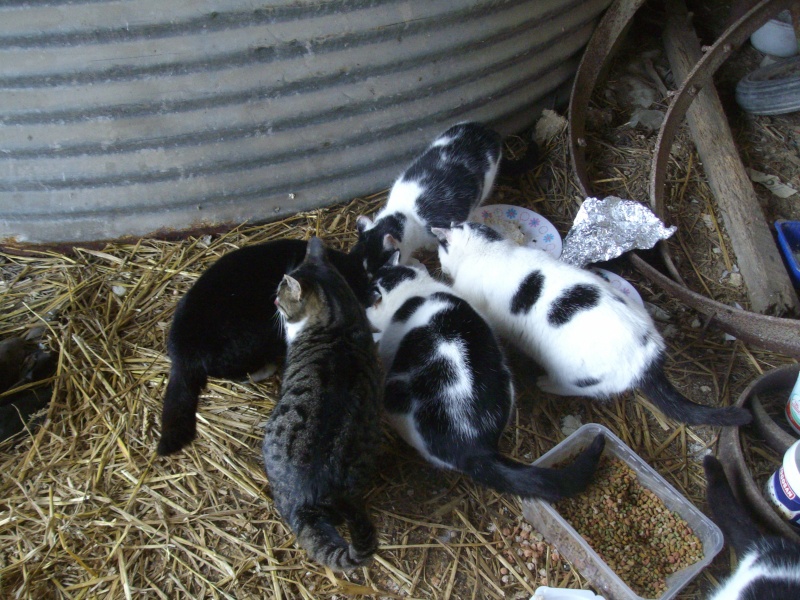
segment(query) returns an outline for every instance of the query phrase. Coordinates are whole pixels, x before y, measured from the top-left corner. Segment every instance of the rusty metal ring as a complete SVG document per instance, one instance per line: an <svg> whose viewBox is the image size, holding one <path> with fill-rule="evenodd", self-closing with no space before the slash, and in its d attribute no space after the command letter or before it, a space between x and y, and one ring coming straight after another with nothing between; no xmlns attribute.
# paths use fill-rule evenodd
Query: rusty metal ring
<svg viewBox="0 0 800 600"><path fill-rule="evenodd" d="M746 464L740 438L740 428L726 427L721 430L718 449L718 454L735 494L741 503L757 516L760 523L775 533L800 542L800 534L786 521L779 516L764 496L761 489L755 482ZM787 394L792 388L800 372L800 365L795 364L777 368L762 375L752 382L742 393L735 404L738 408L750 405L757 420L756 427L759 432L777 452L785 451L788 434L783 433L763 410L759 410L760 406L757 395L769 391L786 390Z"/></svg>
<svg viewBox="0 0 800 600"><path fill-rule="evenodd" d="M792 5L795 0L762 0L727 29L698 62L672 100L658 135L650 182L652 208L659 216L663 215L664 181L669 154L675 134L687 110L700 88L708 81L736 47L745 41L749 35L779 11ZM800 358L800 321L774 317L732 308L690 291L686 286L674 266L665 244L660 244L667 268L676 281L670 280L632 252L628 255L634 267L651 281L694 309L710 318L720 329L738 338L769 350ZM611 56L618 46L634 15L643 2L639 0L618 0L608 9L587 46L574 80L569 109L569 147L573 170L585 196L592 195L585 160L585 125L590 97Z"/></svg>

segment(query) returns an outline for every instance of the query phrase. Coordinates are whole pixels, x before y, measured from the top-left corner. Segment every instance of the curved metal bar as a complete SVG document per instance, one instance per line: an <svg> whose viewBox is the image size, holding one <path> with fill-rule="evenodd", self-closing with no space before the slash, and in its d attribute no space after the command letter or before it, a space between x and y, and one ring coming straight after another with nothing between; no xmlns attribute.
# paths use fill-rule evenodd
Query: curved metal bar
<svg viewBox="0 0 800 600"><path fill-rule="evenodd" d="M748 39L751 34L780 10L792 4L792 0L763 0L733 23L706 52L689 73L672 99L657 137L650 178L650 203L655 213L663 220L666 213L664 204L666 172L673 141L689 107L702 88L710 81L717 70L728 58L732 52ZM667 244L659 244L659 251L671 276L681 284L686 285L674 263Z"/></svg>
<svg viewBox="0 0 800 600"><path fill-rule="evenodd" d="M709 317L719 328L743 341L771 351L780 353L800 359L800 321L763 315L739 309L720 303L694 292L664 275L634 253L630 253L629 258L634 267L651 281L677 298L688 306Z"/></svg>
<svg viewBox="0 0 800 600"><path fill-rule="evenodd" d="M650 186L651 206L661 218L664 214L664 194L666 171L670 152L676 133L690 105L701 89L713 76L717 70L727 59L734 49L746 41L752 33L778 12L791 6L797 0L763 0L731 25L707 51L692 69L670 103L658 135L652 164Z"/></svg>
<svg viewBox="0 0 800 600"><path fill-rule="evenodd" d="M568 111L569 147L573 170L585 197L592 196L591 185L588 178L585 156L585 125L590 97L608 61L624 38L624 34L638 9L645 0L616 0L607 10L595 30L582 56L573 84Z"/></svg>

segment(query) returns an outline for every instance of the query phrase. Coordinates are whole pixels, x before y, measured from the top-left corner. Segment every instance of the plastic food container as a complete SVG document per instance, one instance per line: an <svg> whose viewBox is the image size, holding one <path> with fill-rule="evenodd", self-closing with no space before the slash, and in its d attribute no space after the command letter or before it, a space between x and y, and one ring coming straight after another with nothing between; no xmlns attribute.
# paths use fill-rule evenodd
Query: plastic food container
<svg viewBox="0 0 800 600"><path fill-rule="evenodd" d="M779 248L792 280L795 288L800 288L800 221L776 220L774 224L776 229Z"/></svg>
<svg viewBox="0 0 800 600"><path fill-rule="evenodd" d="M595 595L592 591L588 590L567 589L561 588L553 588L544 586L536 589L533 596L528 600L606 600L601 596Z"/></svg>
<svg viewBox="0 0 800 600"><path fill-rule="evenodd" d="M667 507L686 521L703 544L704 557L698 562L667 577L667 590L656 600L667 600L672 598L692 579L706 567L723 547L723 534L716 525L608 429L600 424L586 424L532 464L539 466L548 467L572 457L582 450L601 432L606 436L605 453L626 463L637 475L639 484L655 493ZM559 514L548 502L539 499L523 500L523 513L526 519L587 579L607 598L618 600L642 600L639 596L615 574L611 568Z"/></svg>

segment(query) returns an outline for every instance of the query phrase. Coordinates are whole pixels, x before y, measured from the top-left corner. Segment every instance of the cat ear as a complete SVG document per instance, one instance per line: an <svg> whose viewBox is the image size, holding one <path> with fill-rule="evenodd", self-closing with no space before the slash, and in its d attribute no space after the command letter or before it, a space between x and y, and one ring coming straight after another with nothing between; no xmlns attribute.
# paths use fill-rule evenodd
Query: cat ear
<svg viewBox="0 0 800 600"><path fill-rule="evenodd" d="M388 251L399 250L400 248L400 243L390 234L386 234L383 239L383 244L384 250Z"/></svg>
<svg viewBox="0 0 800 600"><path fill-rule="evenodd" d="M288 290L290 299L294 301L300 301L302 293L302 289L300 283L290 275L286 274L283 278L283 282L286 286Z"/></svg>
<svg viewBox="0 0 800 600"><path fill-rule="evenodd" d="M357 230L359 234L363 233L373 227L373 221L368 217L363 215L359 215L356 221Z"/></svg>
<svg viewBox="0 0 800 600"><path fill-rule="evenodd" d="M307 243L307 248L306 257L308 258L320 260L324 259L325 255L325 247L321 239L317 236L313 236Z"/></svg>
<svg viewBox="0 0 800 600"><path fill-rule="evenodd" d="M373 307L377 305L382 299L382 294L377 286L373 286L369 292L369 298L368 305Z"/></svg>
<svg viewBox="0 0 800 600"><path fill-rule="evenodd" d="M431 232L437 239L441 243L445 245L451 241L452 233L452 229L442 228L435 228L431 228Z"/></svg>
<svg viewBox="0 0 800 600"><path fill-rule="evenodd" d="M388 265L393 266L397 266L400 262L400 251L396 250L391 256L387 262Z"/></svg>

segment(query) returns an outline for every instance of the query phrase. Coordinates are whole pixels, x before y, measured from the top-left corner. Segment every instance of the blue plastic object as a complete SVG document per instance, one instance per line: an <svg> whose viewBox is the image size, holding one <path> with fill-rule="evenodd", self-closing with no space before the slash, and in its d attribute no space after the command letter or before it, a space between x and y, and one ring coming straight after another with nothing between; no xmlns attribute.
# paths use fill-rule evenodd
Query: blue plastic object
<svg viewBox="0 0 800 600"><path fill-rule="evenodd" d="M777 237L780 250L787 268L789 272L795 288L800 288L800 221L776 220L774 224L777 232Z"/></svg>

